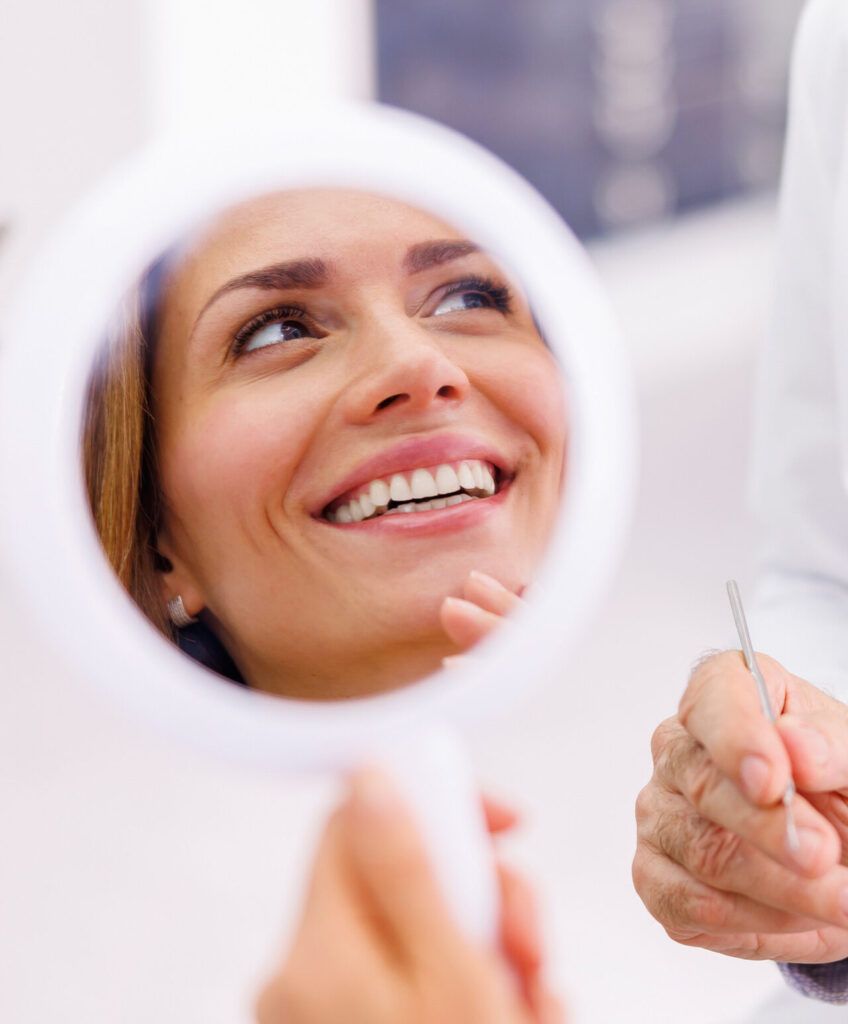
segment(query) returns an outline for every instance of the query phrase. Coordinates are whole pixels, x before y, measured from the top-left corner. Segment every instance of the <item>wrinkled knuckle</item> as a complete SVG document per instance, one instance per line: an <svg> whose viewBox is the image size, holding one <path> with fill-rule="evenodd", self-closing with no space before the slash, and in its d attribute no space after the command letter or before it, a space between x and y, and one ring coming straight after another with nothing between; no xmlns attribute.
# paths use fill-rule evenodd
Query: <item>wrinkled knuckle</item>
<svg viewBox="0 0 848 1024"><path fill-rule="evenodd" d="M711 761L706 756L697 756L693 749L693 754L687 775L686 786L686 796L690 803L698 812L703 813L711 803L717 787L721 784L721 776Z"/></svg>
<svg viewBox="0 0 848 1024"><path fill-rule="evenodd" d="M685 793L687 788L687 781L691 775L693 767L709 764L704 748L687 733L681 729L678 733L665 747L655 765L655 776L674 792Z"/></svg>
<svg viewBox="0 0 848 1024"><path fill-rule="evenodd" d="M673 929L685 929L691 926L691 919L688 908L691 900L689 883L674 882L661 886L654 886L650 894L650 900L643 900L647 908L652 915L666 930Z"/></svg>
<svg viewBox="0 0 848 1024"><path fill-rule="evenodd" d="M639 791L635 803L635 815L637 823L640 827L646 824L654 816L654 789L655 783L650 782Z"/></svg>
<svg viewBox="0 0 848 1024"><path fill-rule="evenodd" d="M666 719L659 724L654 731L651 738L651 750L653 761L656 763L663 753L667 745L680 730L680 726L676 715Z"/></svg>
<svg viewBox="0 0 848 1024"><path fill-rule="evenodd" d="M705 933L714 933L728 926L729 920L729 914L730 908L727 900L721 893L698 893L691 909L694 921L698 923Z"/></svg>
<svg viewBox="0 0 848 1024"><path fill-rule="evenodd" d="M725 879L734 861L738 858L741 841L739 837L725 829L710 822L704 822L699 833L690 847L689 856L689 869L696 877L707 883L714 883Z"/></svg>

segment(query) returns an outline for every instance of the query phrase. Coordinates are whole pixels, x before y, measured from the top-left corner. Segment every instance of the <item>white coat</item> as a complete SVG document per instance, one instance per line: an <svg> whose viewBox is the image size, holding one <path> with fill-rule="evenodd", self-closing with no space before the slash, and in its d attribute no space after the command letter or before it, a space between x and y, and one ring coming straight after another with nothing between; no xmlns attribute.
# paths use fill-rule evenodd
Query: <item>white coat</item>
<svg viewBox="0 0 848 1024"><path fill-rule="evenodd" d="M752 614L752 632L758 648L776 657L793 671L848 701L848 153L848 4L843 0L813 0L803 15L794 52L787 142L781 194L776 293L773 320L761 361L755 407L751 500L760 527L759 584Z"/></svg>

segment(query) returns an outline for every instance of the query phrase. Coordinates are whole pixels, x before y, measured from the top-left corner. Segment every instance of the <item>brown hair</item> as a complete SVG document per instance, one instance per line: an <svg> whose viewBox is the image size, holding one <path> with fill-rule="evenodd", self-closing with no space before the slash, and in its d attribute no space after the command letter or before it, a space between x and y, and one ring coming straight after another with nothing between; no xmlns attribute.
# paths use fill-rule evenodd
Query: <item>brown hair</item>
<svg viewBox="0 0 848 1024"><path fill-rule="evenodd" d="M95 527L108 560L119 579L148 619L172 641L175 637L163 601L159 581L161 563L155 545L159 503L155 457L155 441L150 403L148 320L142 308L143 284L125 300L103 347L89 386L83 435L84 474Z"/></svg>

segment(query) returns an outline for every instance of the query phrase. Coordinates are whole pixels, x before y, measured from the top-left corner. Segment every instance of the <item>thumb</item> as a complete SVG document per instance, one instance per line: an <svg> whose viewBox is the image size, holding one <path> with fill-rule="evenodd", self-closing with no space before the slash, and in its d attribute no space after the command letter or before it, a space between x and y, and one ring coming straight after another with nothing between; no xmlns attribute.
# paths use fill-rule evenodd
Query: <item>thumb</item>
<svg viewBox="0 0 848 1024"><path fill-rule="evenodd" d="M791 762L794 779L799 790L811 793L833 791L848 788L848 707L833 699L822 695L827 704L811 712L788 714L781 717L778 722L778 727Z"/></svg>
<svg viewBox="0 0 848 1024"><path fill-rule="evenodd" d="M351 792L345 811L350 855L369 904L401 956L421 966L431 967L450 958L466 945L451 917L411 813L387 776L378 770L369 768L355 773L351 779Z"/></svg>

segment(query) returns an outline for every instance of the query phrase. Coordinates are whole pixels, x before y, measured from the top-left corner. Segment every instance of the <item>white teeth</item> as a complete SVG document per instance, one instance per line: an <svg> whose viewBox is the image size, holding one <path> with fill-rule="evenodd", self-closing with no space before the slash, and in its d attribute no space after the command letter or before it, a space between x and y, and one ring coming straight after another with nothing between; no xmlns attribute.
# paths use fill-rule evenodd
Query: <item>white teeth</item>
<svg viewBox="0 0 848 1024"><path fill-rule="evenodd" d="M370 499L375 507L386 507L390 499L390 490L388 485L382 480L374 480L370 486Z"/></svg>
<svg viewBox="0 0 848 1024"><path fill-rule="evenodd" d="M444 464L431 468L417 468L408 473L394 474L390 480L376 479L364 486L357 497L327 513L328 521L346 524L359 522L387 514L430 511L452 507L463 502L493 495L497 488L493 471L489 464L478 460L468 460L458 464ZM395 502L394 508L387 508L390 502Z"/></svg>
<svg viewBox="0 0 848 1024"><path fill-rule="evenodd" d="M436 469L435 480L435 485L439 494L444 495L452 494L460 489L460 484L457 474L451 466L447 465L441 465Z"/></svg>
<svg viewBox="0 0 848 1024"><path fill-rule="evenodd" d="M403 475L397 474L392 477L390 485L390 499L399 502L404 502L413 499L413 494L409 484Z"/></svg>
<svg viewBox="0 0 848 1024"><path fill-rule="evenodd" d="M416 499L421 499L431 497L438 493L435 480L430 472L425 469L417 469L413 472L411 481L412 497Z"/></svg>
<svg viewBox="0 0 848 1024"><path fill-rule="evenodd" d="M458 474L458 482L461 488L465 490L474 490L477 486L471 466L467 462L463 462L460 466Z"/></svg>

